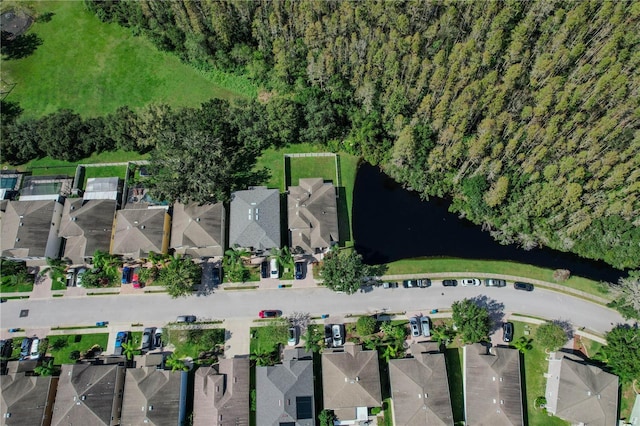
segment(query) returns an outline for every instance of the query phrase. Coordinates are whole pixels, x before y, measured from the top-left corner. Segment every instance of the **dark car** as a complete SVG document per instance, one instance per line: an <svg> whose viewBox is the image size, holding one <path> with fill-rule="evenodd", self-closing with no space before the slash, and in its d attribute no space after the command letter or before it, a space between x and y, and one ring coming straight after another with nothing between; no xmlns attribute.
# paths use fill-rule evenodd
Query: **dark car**
<svg viewBox="0 0 640 426"><path fill-rule="evenodd" d="M485 279L485 286L490 287L505 287L506 285L506 281L501 279Z"/></svg>
<svg viewBox="0 0 640 426"><path fill-rule="evenodd" d="M403 282L403 287L406 288L418 288L417 281L413 280L406 280L404 281Z"/></svg>
<svg viewBox="0 0 640 426"><path fill-rule="evenodd" d="M503 341L506 342L511 342L513 339L514 330L514 326L512 322L507 322L503 324Z"/></svg>
<svg viewBox="0 0 640 426"><path fill-rule="evenodd" d="M0 357L4 359L7 359L11 357L13 350L13 341L12 339L8 339L6 340L0 340Z"/></svg>
<svg viewBox="0 0 640 426"><path fill-rule="evenodd" d="M154 341L155 328L145 328L143 332L142 339L141 350L144 351L148 351L152 349L153 339Z"/></svg>
<svg viewBox="0 0 640 426"><path fill-rule="evenodd" d="M221 282L221 268L219 267L214 267L212 271L212 283L215 285L219 285Z"/></svg>
<svg viewBox="0 0 640 426"><path fill-rule="evenodd" d="M514 288L517 290L532 291L535 289L534 288L533 284L521 282L515 282L514 284Z"/></svg>
<svg viewBox="0 0 640 426"><path fill-rule="evenodd" d="M131 268L127 266L124 266L123 268L121 282L123 284L129 284L131 280Z"/></svg>
<svg viewBox="0 0 640 426"><path fill-rule="evenodd" d="M264 278L269 278L270 274L269 268L269 264L267 261L263 261L261 264L261 277Z"/></svg>
<svg viewBox="0 0 640 426"><path fill-rule="evenodd" d="M330 324L325 324L324 329L324 336L325 346L327 347L331 347L332 341L332 325Z"/></svg>
<svg viewBox="0 0 640 426"><path fill-rule="evenodd" d="M296 262L295 265L295 279L299 280L303 279L304 275L304 263L302 262Z"/></svg>
<svg viewBox="0 0 640 426"><path fill-rule="evenodd" d="M398 283L396 282L384 282L383 284L383 288L398 288Z"/></svg>
<svg viewBox="0 0 640 426"><path fill-rule="evenodd" d="M117 355L122 355L123 351L122 344L127 342L128 341L129 333L125 331L121 331L117 333L116 337L114 354Z"/></svg>
<svg viewBox="0 0 640 426"><path fill-rule="evenodd" d="M29 356L32 340L31 338L24 338L22 341L21 345L20 358L23 359L27 358Z"/></svg>
<svg viewBox="0 0 640 426"><path fill-rule="evenodd" d="M162 336L163 338L163 329L161 328L157 328L155 332L154 338L154 342L153 343L155 348L161 348L163 345Z"/></svg>
<svg viewBox="0 0 640 426"><path fill-rule="evenodd" d="M259 312L259 317L262 318L276 318L281 316L282 312L278 310L263 310Z"/></svg>
<svg viewBox="0 0 640 426"><path fill-rule="evenodd" d="M447 280L443 280L443 286L453 286L453 287L457 286L457 280L453 279L445 279Z"/></svg>
<svg viewBox="0 0 640 426"><path fill-rule="evenodd" d="M178 316L176 320L177 323L192 323L196 322L196 316L192 315L180 315L182 316Z"/></svg>
<svg viewBox="0 0 640 426"><path fill-rule="evenodd" d="M422 288L426 288L431 286L431 280L429 279L418 279L417 282L418 287Z"/></svg>

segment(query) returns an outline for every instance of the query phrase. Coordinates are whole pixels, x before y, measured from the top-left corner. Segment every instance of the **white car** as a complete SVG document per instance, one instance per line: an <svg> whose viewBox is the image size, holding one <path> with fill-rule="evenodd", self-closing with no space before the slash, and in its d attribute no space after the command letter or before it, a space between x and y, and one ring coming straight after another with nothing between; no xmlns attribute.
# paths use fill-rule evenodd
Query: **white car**
<svg viewBox="0 0 640 426"><path fill-rule="evenodd" d="M37 360L40 358L39 347L39 339L35 337L32 341L30 350L30 354L29 359L33 360Z"/></svg>
<svg viewBox="0 0 640 426"><path fill-rule="evenodd" d="M478 279L462 279L461 281L461 285L464 286L479 286L481 285L481 281Z"/></svg>
<svg viewBox="0 0 640 426"><path fill-rule="evenodd" d="M279 270L278 263L276 259L271 259L270 266L270 278L277 279L279 278Z"/></svg>

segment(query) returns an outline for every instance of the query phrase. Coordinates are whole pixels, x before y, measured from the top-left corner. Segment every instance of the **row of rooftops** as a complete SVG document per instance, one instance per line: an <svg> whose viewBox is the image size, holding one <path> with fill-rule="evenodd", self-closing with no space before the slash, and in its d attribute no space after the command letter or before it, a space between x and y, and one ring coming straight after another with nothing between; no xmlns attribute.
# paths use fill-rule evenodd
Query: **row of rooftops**
<svg viewBox="0 0 640 426"><path fill-rule="evenodd" d="M104 365L77 364L63 366L59 378L31 376L15 368L6 376L1 376L3 424L55 425L68 424L114 425L127 424L175 425L185 418L186 397L191 394L186 374L158 369L153 364L158 358L150 358L149 363L137 356L139 368L124 368L123 363ZM465 417L467 425L525 425L522 401L521 357L516 349L477 343L463 348ZM445 358L436 342L422 342L410 346L411 357L390 360L388 369L395 425L454 425ZM617 424L618 378L568 353L550 353L546 396L548 411L575 424L610 426ZM368 421L368 408L382 406L382 394L378 352L348 342L342 349L327 349L321 354L323 403L325 409L333 410L340 424L363 424ZM256 368L256 417L260 425L315 426L315 408L313 354L301 348L284 349L282 363L273 366ZM193 395L193 425L249 425L249 360L246 356L222 360L210 367L200 367L195 373ZM24 363L9 363L19 366Z"/></svg>
<svg viewBox="0 0 640 426"><path fill-rule="evenodd" d="M4 201L0 203L0 220L2 239L1 252L3 256L21 259L35 259L65 257L71 259L73 263L84 263L97 249L133 259L145 257L151 252L166 253L171 249L177 253L194 257L209 257L222 256L226 246L226 209L222 203L201 205L176 203L172 206L141 204L127 205L125 209L119 209L118 199L100 199L90 194L106 193L98 178L86 185L97 191L86 191L83 198L59 197L54 200ZM336 191L333 185L318 179L300 179L300 186L290 187L287 197L290 246L312 254L328 248L339 241ZM281 246L280 194L278 190L264 187L255 187L247 190L234 192L231 197L230 207L229 246L247 248L257 253ZM112 178L105 178L109 187L113 186Z"/></svg>

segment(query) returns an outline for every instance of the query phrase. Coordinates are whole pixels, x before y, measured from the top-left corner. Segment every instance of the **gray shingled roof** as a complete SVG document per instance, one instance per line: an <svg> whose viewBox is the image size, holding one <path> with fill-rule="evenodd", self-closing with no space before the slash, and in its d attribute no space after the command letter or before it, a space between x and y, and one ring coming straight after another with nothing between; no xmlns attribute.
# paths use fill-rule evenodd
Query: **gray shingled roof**
<svg viewBox="0 0 640 426"><path fill-rule="evenodd" d="M53 404L58 378L37 376L26 376L24 372L15 374L0 376L1 393L0 398L0 413L3 424L8 426L17 425L27 425L34 426L50 424Z"/></svg>
<svg viewBox="0 0 640 426"><path fill-rule="evenodd" d="M248 426L250 406L249 402L250 368L249 358L232 358L221 360L216 364L208 368L202 367L196 370L194 384L194 399L193 426L207 426L213 424L220 426Z"/></svg>
<svg viewBox="0 0 640 426"><path fill-rule="evenodd" d="M283 363L273 366L256 368L256 389L257 405L256 418L260 420L258 424L268 426L278 426L283 423L290 423L297 426L315 426L315 421L313 369L312 353L299 349L285 349ZM301 418L307 415L311 417Z"/></svg>
<svg viewBox="0 0 640 426"><path fill-rule="evenodd" d="M290 247L300 247L307 253L315 253L315 249L324 249L339 241L339 235L336 192L333 183L324 183L322 178L299 179L299 186L288 187L289 194L287 200Z"/></svg>
<svg viewBox="0 0 640 426"><path fill-rule="evenodd" d="M332 409L382 406L380 377L377 351L373 350L363 351L361 345L355 345L351 343L345 343L344 351L332 350L325 350L322 354L322 371L324 408Z"/></svg>
<svg viewBox="0 0 640 426"><path fill-rule="evenodd" d="M592 365L587 364L578 357L560 352L550 354L545 396L547 400L547 410L557 416L573 423L582 423L595 426L613 426L617 424L618 393L618 377Z"/></svg>
<svg viewBox="0 0 640 426"><path fill-rule="evenodd" d="M493 347L489 353L487 346L478 343L464 347L464 384L466 420L468 425L484 425L507 426L524 424L523 416L520 371L520 354L518 350L504 347Z"/></svg>
<svg viewBox="0 0 640 426"><path fill-rule="evenodd" d="M143 425L156 426L175 426L179 421L182 375L187 372L174 372L163 370L159 370L154 367L127 368L123 400L121 426Z"/></svg>
<svg viewBox="0 0 640 426"><path fill-rule="evenodd" d="M60 229L58 235L66 239L65 248L63 256L69 258L75 263L84 263L86 257L92 256L96 250L107 252L109 251L116 206L116 202L112 200L84 200L80 198L68 198L65 202Z"/></svg>
<svg viewBox="0 0 640 426"><path fill-rule="evenodd" d="M230 231L229 243L231 247L237 246L257 250L265 250L281 247L280 220L280 195L278 189L268 189L259 187L250 190L238 191L231 194L230 213Z"/></svg>
<svg viewBox="0 0 640 426"><path fill-rule="evenodd" d="M168 216L167 211L163 208L150 208L148 209L127 209L118 211L116 217L116 222L114 235L111 247L111 253L135 258L146 257L150 251L158 253L166 253L168 248L170 226L165 227L165 219L168 225Z"/></svg>
<svg viewBox="0 0 640 426"><path fill-rule="evenodd" d="M411 349L413 357L409 358L390 360L389 365L389 373L393 405L394 425L399 426L448 425L454 426L444 353L439 352L437 344L412 344Z"/></svg>
<svg viewBox="0 0 640 426"><path fill-rule="evenodd" d="M176 253L189 255L193 257L205 257L222 256L224 252L225 210L222 203L204 205L175 203L173 208L172 227L170 247L174 249Z"/></svg>
<svg viewBox="0 0 640 426"><path fill-rule="evenodd" d="M114 424L112 418L116 419L120 418L120 410L125 371L124 367L118 365L64 364L60 376L53 414L52 426L75 424L108 425Z"/></svg>
<svg viewBox="0 0 640 426"><path fill-rule="evenodd" d="M60 224L63 206L55 201L45 200L37 201L9 201L0 221L1 230L0 247L3 256L19 258L32 257L47 257L58 258L60 246L60 240L56 234Z"/></svg>

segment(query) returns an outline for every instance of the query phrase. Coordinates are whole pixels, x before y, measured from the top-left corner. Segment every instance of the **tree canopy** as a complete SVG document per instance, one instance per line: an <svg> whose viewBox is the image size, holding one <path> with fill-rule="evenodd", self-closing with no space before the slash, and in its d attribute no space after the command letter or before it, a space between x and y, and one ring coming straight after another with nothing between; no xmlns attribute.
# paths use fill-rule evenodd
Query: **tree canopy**
<svg viewBox="0 0 640 426"><path fill-rule="evenodd" d="M321 268L321 275L325 286L335 291L340 291L348 294L352 294L359 290L369 270L368 266L363 264L361 256L355 250L341 251L333 248L324 258Z"/></svg>
<svg viewBox="0 0 640 426"><path fill-rule="evenodd" d="M601 348L600 358L607 363L612 372L618 375L623 383L628 383L640 379L640 331L637 325L633 326L625 325L618 325L606 334L607 345Z"/></svg>
<svg viewBox="0 0 640 426"><path fill-rule="evenodd" d="M459 334L464 343L474 343L487 340L491 327L491 321L488 309L477 305L473 300L464 298L462 301L455 301L452 306L452 318Z"/></svg>
<svg viewBox="0 0 640 426"><path fill-rule="evenodd" d="M554 351L560 349L568 340L567 334L563 327L555 323L547 322L540 325L535 333L535 341L547 350Z"/></svg>
<svg viewBox="0 0 640 426"><path fill-rule="evenodd" d="M159 269L156 281L159 285L162 285L166 288L167 292L172 298L185 297L192 294L195 286L200 283L202 270L200 265L194 263L191 259L182 257L175 255L169 262Z"/></svg>

